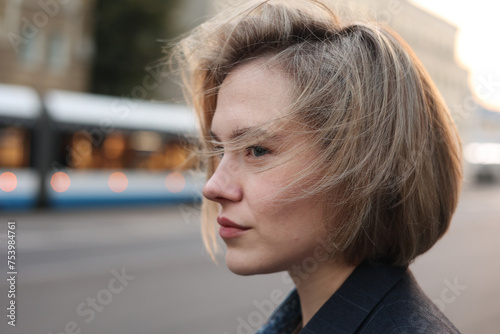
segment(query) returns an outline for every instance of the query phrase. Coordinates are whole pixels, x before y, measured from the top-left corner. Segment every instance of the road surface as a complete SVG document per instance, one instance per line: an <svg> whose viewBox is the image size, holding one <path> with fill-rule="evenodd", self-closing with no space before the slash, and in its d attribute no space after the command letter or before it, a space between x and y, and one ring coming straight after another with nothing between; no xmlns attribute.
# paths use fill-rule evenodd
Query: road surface
<svg viewBox="0 0 500 334"><path fill-rule="evenodd" d="M262 276L240 277L228 272L221 257L218 265L214 264L204 250L198 230L199 211L195 206L184 205L179 207L160 207L51 211L2 213L0 224L0 277L1 333L40 334L80 333L99 334L147 333L152 334L226 334L253 333L292 287L287 275L282 273ZM417 259L411 267L418 281L430 297L450 318L463 333L499 333L500 317L500 187L469 188L464 191L450 230L429 252ZM10 219L16 222L17 253L16 298L16 327L8 326L7 241L7 223Z"/></svg>

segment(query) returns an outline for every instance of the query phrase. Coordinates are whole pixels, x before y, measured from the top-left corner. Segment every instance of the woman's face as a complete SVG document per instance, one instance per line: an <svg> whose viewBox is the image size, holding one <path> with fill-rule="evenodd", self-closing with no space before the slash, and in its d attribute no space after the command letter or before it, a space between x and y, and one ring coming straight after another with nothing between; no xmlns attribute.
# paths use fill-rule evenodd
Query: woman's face
<svg viewBox="0 0 500 334"><path fill-rule="evenodd" d="M248 275L289 270L295 265L300 265L305 258L312 257L319 240L325 238L326 232L322 222L322 208L318 198L299 199L285 204L273 196L311 162L315 152L314 147L308 147L306 153L262 172L255 169L278 161L283 154L308 143L305 138L295 135L291 124L287 126L271 140L265 140L242 151L232 151L228 142L236 136L255 129L263 129L262 125L280 115L292 100L290 88L292 84L279 70L266 68L262 61L256 60L236 68L226 77L219 91L217 105L211 128L213 139L220 143L220 148L224 153L216 170L203 189L203 195L208 199L219 203L218 221L221 226L219 232L227 245L226 262L230 270L237 274Z"/></svg>

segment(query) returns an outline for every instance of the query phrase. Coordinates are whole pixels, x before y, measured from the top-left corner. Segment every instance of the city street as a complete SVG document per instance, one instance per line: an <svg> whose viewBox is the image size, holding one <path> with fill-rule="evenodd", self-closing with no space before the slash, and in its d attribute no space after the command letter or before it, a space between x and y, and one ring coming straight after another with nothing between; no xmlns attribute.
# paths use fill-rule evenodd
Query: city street
<svg viewBox="0 0 500 334"><path fill-rule="evenodd" d="M96 334L226 334L253 333L293 286L285 273L250 277L239 277L227 271L222 256L215 265L204 250L199 231L199 210L193 204L174 207L127 207L123 208L2 213L0 224L0 277L1 333L38 334L83 333ZM463 333L498 333L500 326L500 212L500 185L469 188L464 191L450 230L431 251L417 259L411 267L414 274L431 299L441 308ZM16 327L8 326L7 241L7 221L16 221L17 280L16 285Z"/></svg>

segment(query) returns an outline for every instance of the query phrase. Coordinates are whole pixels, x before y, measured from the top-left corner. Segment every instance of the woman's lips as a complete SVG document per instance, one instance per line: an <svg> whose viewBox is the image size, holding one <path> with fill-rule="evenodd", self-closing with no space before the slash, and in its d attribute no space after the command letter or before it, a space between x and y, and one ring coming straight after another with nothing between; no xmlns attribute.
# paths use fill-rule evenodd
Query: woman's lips
<svg viewBox="0 0 500 334"><path fill-rule="evenodd" d="M250 227L246 227L239 225L224 217L217 217L217 221L220 225L219 233L222 238L225 239L234 238L241 235L251 228Z"/></svg>

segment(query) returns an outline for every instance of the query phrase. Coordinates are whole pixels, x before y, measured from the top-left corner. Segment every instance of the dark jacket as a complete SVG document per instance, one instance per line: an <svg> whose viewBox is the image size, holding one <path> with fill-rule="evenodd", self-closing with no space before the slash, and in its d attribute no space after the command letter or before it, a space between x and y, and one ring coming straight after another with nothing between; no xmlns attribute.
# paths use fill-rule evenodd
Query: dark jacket
<svg viewBox="0 0 500 334"><path fill-rule="evenodd" d="M337 334L366 333L399 334L430 333L434 334L447 333L460 333L455 327L424 293L418 285L410 271L405 268L382 265L371 265L367 263L362 263L353 272L343 284L327 301L299 333L304 334ZM295 289L276 310L265 325L256 333L261 334L291 334L301 320L300 302Z"/></svg>

